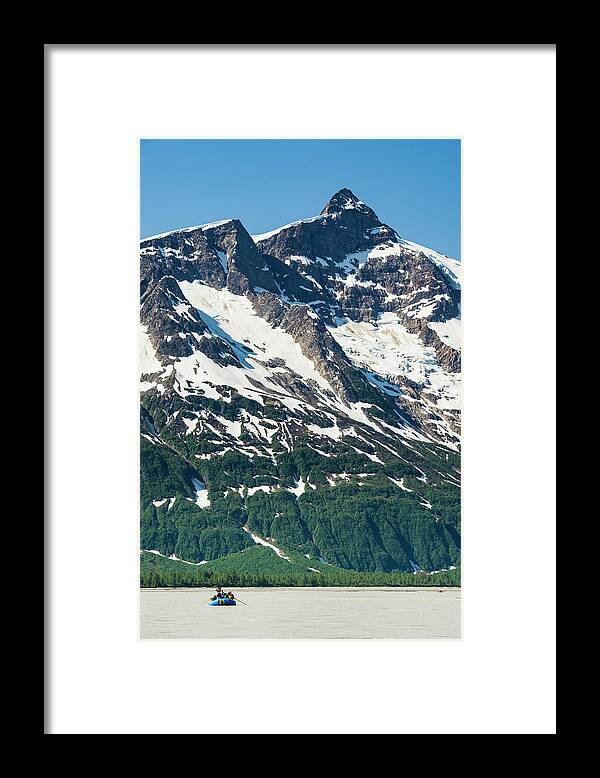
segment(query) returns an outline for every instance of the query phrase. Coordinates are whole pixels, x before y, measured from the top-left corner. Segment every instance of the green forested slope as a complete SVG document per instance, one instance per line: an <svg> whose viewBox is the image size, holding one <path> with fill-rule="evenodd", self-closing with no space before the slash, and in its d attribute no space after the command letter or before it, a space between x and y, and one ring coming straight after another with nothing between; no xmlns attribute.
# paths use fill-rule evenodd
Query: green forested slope
<svg viewBox="0 0 600 778"><path fill-rule="evenodd" d="M165 558L143 551L140 558L140 578L142 587L162 587L187 586L191 587L279 586L460 586L460 568L438 573L413 573L356 572L322 564L313 560L313 565L320 573L309 570L300 559L293 558L291 563L281 559L268 548L254 546L242 552L230 555L201 566L195 566Z"/></svg>
<svg viewBox="0 0 600 778"><path fill-rule="evenodd" d="M411 572L415 569L439 570L460 564L459 489L453 484L436 483L435 488L410 474L415 470L391 455L383 464L366 460L352 452L327 459L308 447L299 446L295 451L260 465L233 451L213 460L198 460L195 467L174 450L142 438L141 451L142 481L141 548L190 562L221 560L229 554L235 555L228 566L242 564L240 570L261 572L267 559L269 570L291 571L293 564L269 549L256 547L250 533L270 540L288 556L298 558L304 573L326 561L331 567L362 572ZM207 484L210 506L201 508L194 502L193 477ZM298 496L287 489L304 477L313 486ZM345 479L331 485L325 476L333 471L346 473ZM266 484L275 491L248 493L248 489ZM402 478L406 491L391 482L390 478ZM247 550L255 552L243 559L238 553Z"/></svg>

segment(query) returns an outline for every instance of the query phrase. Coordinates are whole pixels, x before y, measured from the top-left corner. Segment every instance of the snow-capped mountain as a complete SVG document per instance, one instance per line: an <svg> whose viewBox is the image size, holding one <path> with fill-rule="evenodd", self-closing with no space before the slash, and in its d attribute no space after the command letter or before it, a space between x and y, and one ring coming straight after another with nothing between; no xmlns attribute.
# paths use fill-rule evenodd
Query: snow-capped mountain
<svg viewBox="0 0 600 778"><path fill-rule="evenodd" d="M141 294L142 548L197 564L243 551L256 543L272 547L281 559L289 559L287 552L341 567L359 570L439 569L457 563L459 556L460 326L460 262L406 240L348 189L341 189L318 214L259 235L250 235L237 218L186 228L143 239L140 244Z"/></svg>

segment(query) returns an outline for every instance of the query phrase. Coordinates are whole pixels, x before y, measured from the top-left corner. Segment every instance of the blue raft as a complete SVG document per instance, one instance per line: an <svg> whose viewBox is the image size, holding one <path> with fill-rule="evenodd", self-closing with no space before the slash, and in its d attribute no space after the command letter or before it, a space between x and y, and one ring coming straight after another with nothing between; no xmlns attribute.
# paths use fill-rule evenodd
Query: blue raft
<svg viewBox="0 0 600 778"><path fill-rule="evenodd" d="M221 598L207 603L212 606L234 606L237 604L236 600L225 598Z"/></svg>

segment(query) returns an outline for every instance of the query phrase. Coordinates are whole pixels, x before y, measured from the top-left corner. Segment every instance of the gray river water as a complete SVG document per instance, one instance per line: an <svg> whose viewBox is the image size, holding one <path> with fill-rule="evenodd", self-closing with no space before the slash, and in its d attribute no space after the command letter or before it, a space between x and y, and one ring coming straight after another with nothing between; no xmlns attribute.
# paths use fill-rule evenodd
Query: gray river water
<svg viewBox="0 0 600 778"><path fill-rule="evenodd" d="M213 591L209 589L142 589L140 593L140 637L145 639L180 638L204 639L341 638L425 639L446 638L461 638L461 594L459 589L419 588L308 588L235 588L236 596L248 604L239 603L234 607L212 607L206 604Z"/></svg>

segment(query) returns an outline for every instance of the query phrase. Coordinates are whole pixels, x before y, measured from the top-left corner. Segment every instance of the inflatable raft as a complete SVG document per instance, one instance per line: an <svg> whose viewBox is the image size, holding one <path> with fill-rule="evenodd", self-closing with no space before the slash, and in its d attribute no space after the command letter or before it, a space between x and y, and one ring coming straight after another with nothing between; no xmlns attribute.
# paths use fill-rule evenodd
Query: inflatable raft
<svg viewBox="0 0 600 778"><path fill-rule="evenodd" d="M233 606L237 605L236 600L225 598L221 598L216 600L208 602L210 606Z"/></svg>

